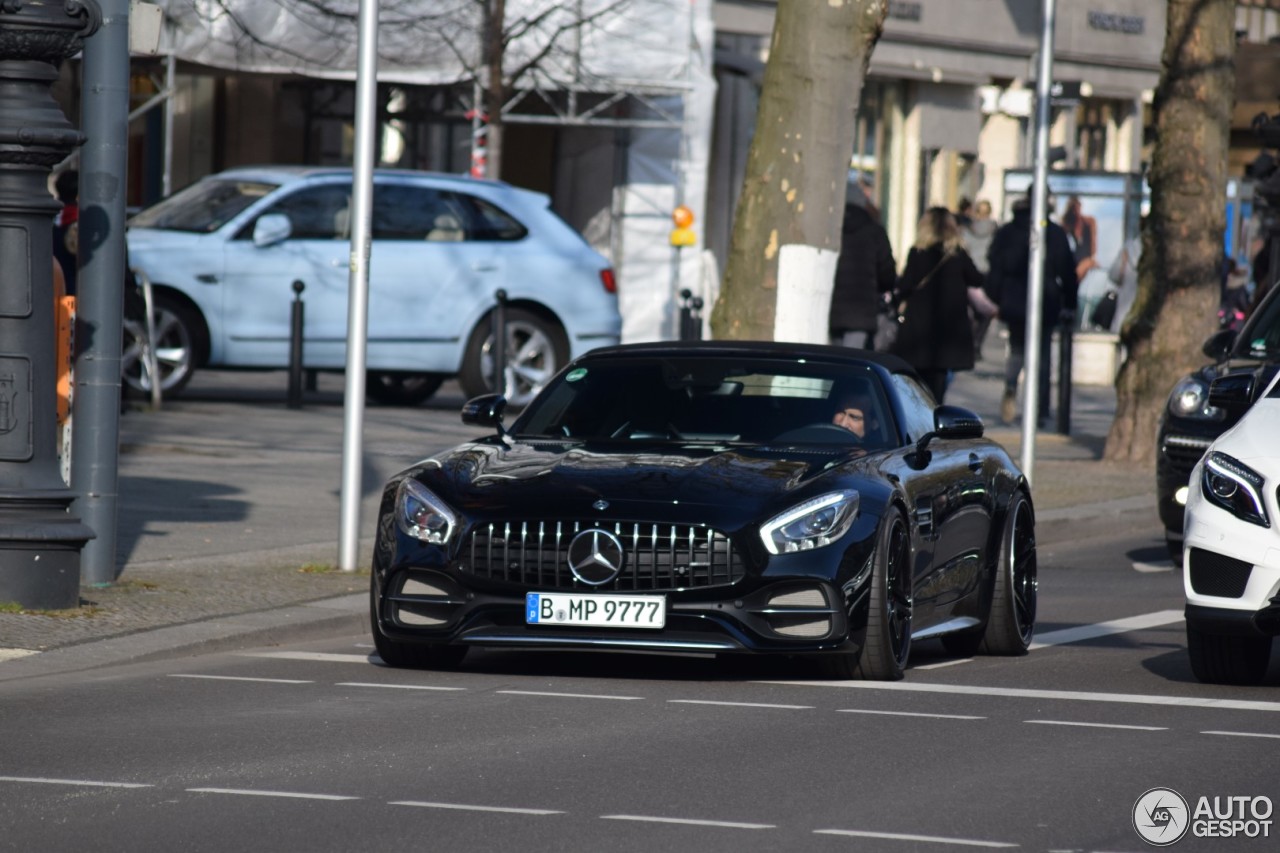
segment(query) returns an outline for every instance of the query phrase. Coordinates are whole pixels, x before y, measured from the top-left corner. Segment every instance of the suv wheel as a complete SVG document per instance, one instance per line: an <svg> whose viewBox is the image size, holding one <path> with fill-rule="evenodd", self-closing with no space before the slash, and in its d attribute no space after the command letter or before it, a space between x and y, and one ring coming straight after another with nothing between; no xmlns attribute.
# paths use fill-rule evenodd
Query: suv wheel
<svg viewBox="0 0 1280 853"><path fill-rule="evenodd" d="M443 383L445 378L442 374L393 372L389 371L369 371L367 375L366 393L369 398L377 402L389 405L410 406L420 405L436 393Z"/></svg>
<svg viewBox="0 0 1280 853"><path fill-rule="evenodd" d="M488 316L473 331L466 349L459 381L468 398L495 392L502 393L512 407L523 407L535 396L568 360L568 344L564 331L559 325L525 309L510 308L506 310L506 370L501 389L494 380L493 337Z"/></svg>
<svg viewBox="0 0 1280 853"><path fill-rule="evenodd" d="M134 391L149 394L153 384L158 379L162 395L176 394L186 385L195 371L198 349L204 339L204 327L198 315L184 304L162 293L156 293L153 298L154 346L156 376L152 376L149 361L146 357L147 333L143 319L125 318L121 361L122 379L126 386Z"/></svg>

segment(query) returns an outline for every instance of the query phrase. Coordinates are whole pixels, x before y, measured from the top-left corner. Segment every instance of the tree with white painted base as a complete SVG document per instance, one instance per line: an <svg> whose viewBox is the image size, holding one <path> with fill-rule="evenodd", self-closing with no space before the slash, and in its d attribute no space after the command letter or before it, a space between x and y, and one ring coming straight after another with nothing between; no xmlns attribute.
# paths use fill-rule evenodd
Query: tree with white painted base
<svg viewBox="0 0 1280 853"><path fill-rule="evenodd" d="M888 0L831 0L821 3L779 0L753 140L749 152L743 189L739 199L723 285L712 316L712 330L715 338L826 342L829 303L840 245L847 176L852 154L856 112L870 57L881 33L888 10Z"/></svg>

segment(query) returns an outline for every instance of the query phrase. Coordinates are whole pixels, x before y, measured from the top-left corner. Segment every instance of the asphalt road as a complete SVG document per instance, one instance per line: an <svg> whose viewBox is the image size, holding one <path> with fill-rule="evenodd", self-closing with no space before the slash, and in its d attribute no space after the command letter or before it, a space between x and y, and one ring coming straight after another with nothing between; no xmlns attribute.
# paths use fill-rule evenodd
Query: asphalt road
<svg viewBox="0 0 1280 853"><path fill-rule="evenodd" d="M1208 687L1193 680L1184 653L1180 575L1160 565L1161 534L1144 512L1095 521L1047 524L1039 530L1042 595L1037 645L1025 659L949 659L937 644L919 643L905 680L892 684L822 681L802 662L781 659L728 666L711 658L579 653L473 652L460 671L434 674L379 666L366 635L0 683L0 850L352 851L357 850L686 851L1147 850L1132 825L1135 800L1162 785L1187 797L1280 796L1273 759L1280 734L1280 677L1259 688ZM1274 850L1273 839L1200 839L1187 835L1173 850Z"/></svg>

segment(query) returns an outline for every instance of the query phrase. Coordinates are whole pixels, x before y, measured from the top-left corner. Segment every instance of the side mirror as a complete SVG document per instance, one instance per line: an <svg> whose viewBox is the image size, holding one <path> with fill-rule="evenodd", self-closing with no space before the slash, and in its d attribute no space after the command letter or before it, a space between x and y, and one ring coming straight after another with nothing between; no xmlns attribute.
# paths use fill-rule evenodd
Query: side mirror
<svg viewBox="0 0 1280 853"><path fill-rule="evenodd" d="M499 394L490 394L476 397L466 402L461 411L461 419L464 424L475 426L495 428L501 434L505 433L502 423L503 415L507 401L505 397Z"/></svg>
<svg viewBox="0 0 1280 853"><path fill-rule="evenodd" d="M1204 355L1216 361L1224 360L1233 349L1237 335L1236 329L1223 329L1210 336L1201 347Z"/></svg>
<svg viewBox="0 0 1280 853"><path fill-rule="evenodd" d="M1252 405L1255 389L1255 375L1251 373L1227 374L1212 381L1209 390L1209 405L1225 410L1235 418Z"/></svg>
<svg viewBox="0 0 1280 853"><path fill-rule="evenodd" d="M921 436L916 445L916 457L923 460L926 449L933 439L973 439L982 437L984 429L981 419L976 413L962 407L943 405L934 409L934 430Z"/></svg>
<svg viewBox="0 0 1280 853"><path fill-rule="evenodd" d="M980 417L976 413L958 406L943 405L936 408L934 412L935 432L939 438L950 439L968 439L981 438L984 433L984 427Z"/></svg>
<svg viewBox="0 0 1280 853"><path fill-rule="evenodd" d="M268 213L261 216L256 220L252 236L253 244L259 248L265 248L282 242L290 237L292 232L291 222L286 214L274 213Z"/></svg>

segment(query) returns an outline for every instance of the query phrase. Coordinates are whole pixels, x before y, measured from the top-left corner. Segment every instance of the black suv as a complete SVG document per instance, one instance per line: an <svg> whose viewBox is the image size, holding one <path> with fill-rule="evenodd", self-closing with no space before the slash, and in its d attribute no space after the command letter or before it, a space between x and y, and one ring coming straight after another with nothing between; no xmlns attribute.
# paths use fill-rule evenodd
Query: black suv
<svg viewBox="0 0 1280 853"><path fill-rule="evenodd" d="M1161 418L1157 443L1156 471L1158 511L1166 530L1166 538L1171 558L1181 564L1184 513L1187 490L1192 469L1212 442L1237 421L1245 409L1229 412L1209 404L1209 386L1214 379L1228 374L1255 373L1254 394L1265 388L1280 365L1280 287L1273 287L1238 332L1229 329L1217 332L1204 343L1203 353L1214 361L1179 381L1172 390Z"/></svg>

